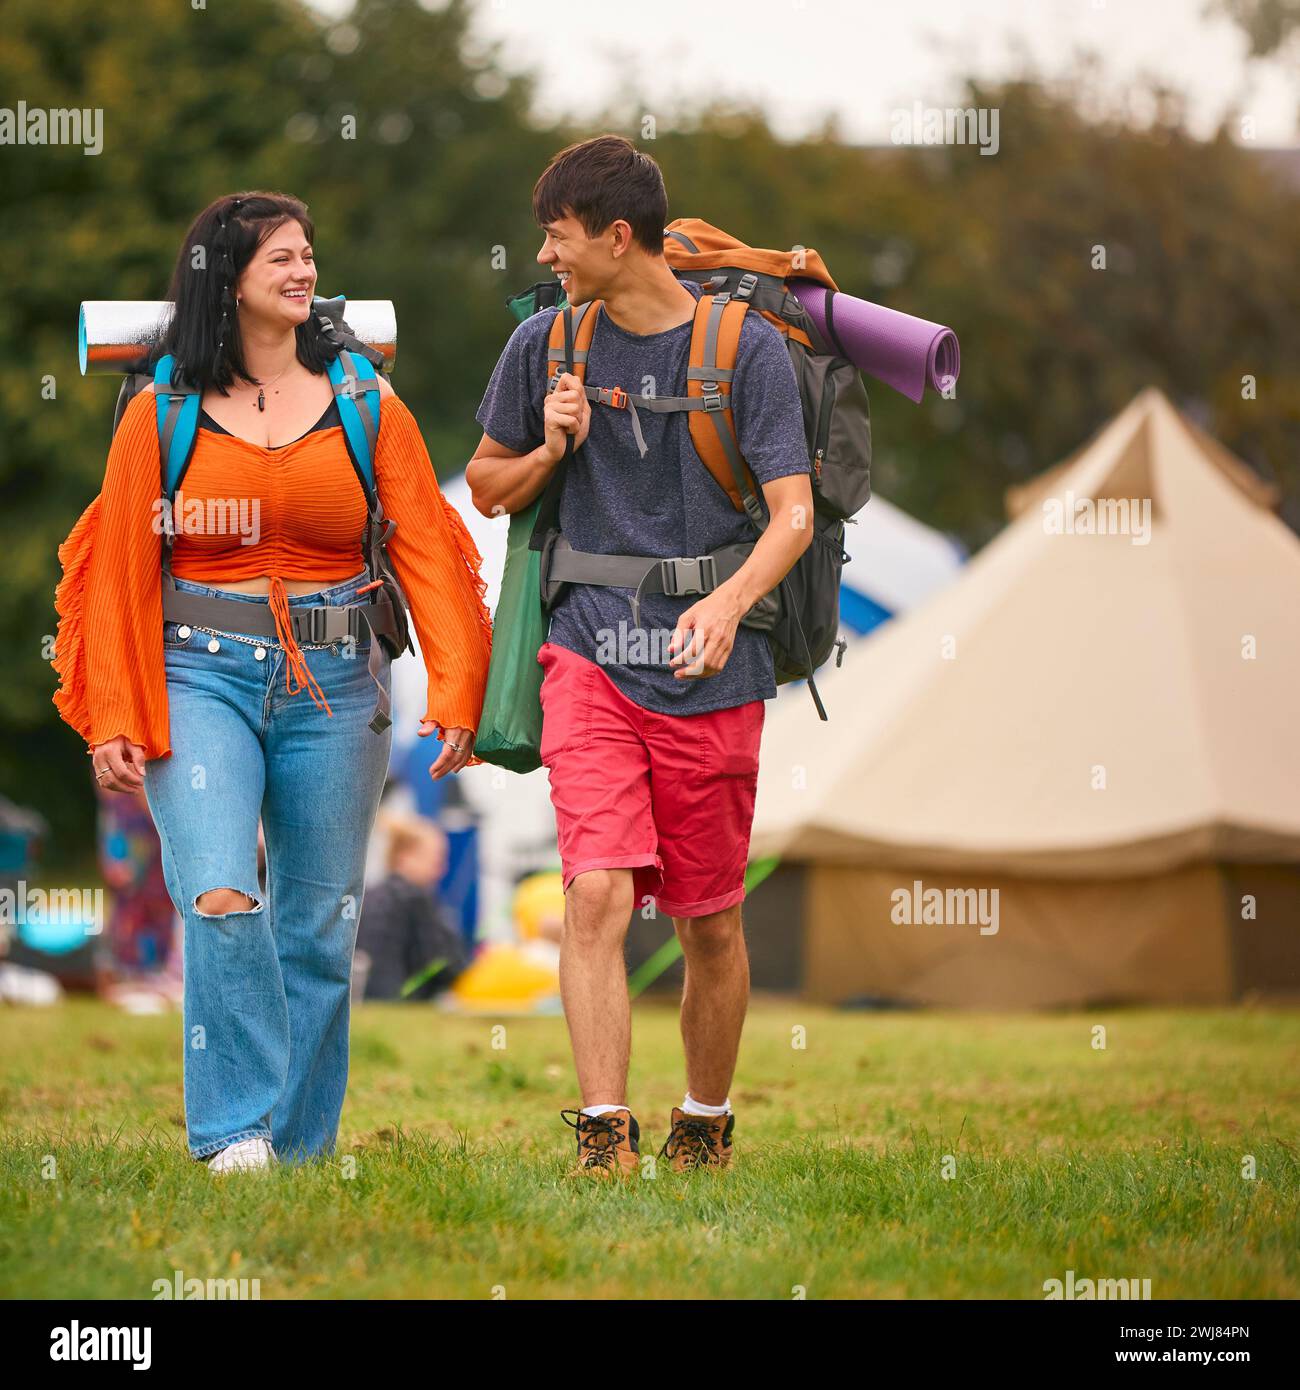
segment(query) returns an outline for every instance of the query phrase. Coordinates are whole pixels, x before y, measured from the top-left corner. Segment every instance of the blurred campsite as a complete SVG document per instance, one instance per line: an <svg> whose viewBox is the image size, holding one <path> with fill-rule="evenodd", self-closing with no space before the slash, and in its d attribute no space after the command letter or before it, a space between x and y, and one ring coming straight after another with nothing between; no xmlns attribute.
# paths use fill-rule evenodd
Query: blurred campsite
<svg viewBox="0 0 1300 1390"><path fill-rule="evenodd" d="M107 112L104 157L65 147L5 160L0 219L6 309L0 316L0 449L6 565L0 620L9 659L0 697L0 791L44 819L42 868L70 874L93 864L96 811L80 742L51 706L56 548L101 484L116 386L78 375L74 328L82 299L161 299L181 235L195 212L221 191L267 187L302 195L315 215L322 293L395 301L400 343L393 383L415 413L447 493L481 534L456 482L480 435L473 417L490 370L513 325L504 298L539 277L530 188L554 150L603 129L627 134L664 169L672 216L700 216L759 247L815 246L845 292L949 324L962 339L964 369L954 397L914 404L870 381L874 439L873 497L856 542L890 510L916 531L915 546L948 551L943 582L1003 531L1023 489L1088 443L1146 389L1248 466L1257 507L1300 530L1300 265L1300 156L1250 148L1230 115L1209 141L1189 134L1183 96L1155 86L1106 97L1096 66L1081 57L1068 80L969 81L959 104L1000 111L1000 146L994 159L967 145L863 147L846 142L834 121L801 141L778 139L759 100L747 108L702 99L694 113L658 119L630 75L621 101L600 120L555 126L533 117L534 83L473 37L471 3L362 0L342 19L328 19L298 0L226 0L197 22L172 0L74 8L8 0L0 89ZM831 709L836 747L858 749L875 714L870 681ZM858 596L880 610L858 633L928 596L920 590L895 603L867 591ZM1037 686L1039 700L1066 701L1074 684ZM1262 52L1286 36L1257 28L1251 40ZM980 728L944 729L945 742L980 739ZM805 832L785 828L771 842L785 846Z"/></svg>

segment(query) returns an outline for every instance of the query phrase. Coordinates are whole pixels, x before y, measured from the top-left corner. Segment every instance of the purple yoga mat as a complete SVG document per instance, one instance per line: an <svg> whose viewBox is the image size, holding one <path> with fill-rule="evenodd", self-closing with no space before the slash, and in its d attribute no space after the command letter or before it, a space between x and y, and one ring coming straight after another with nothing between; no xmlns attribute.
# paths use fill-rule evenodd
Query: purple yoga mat
<svg viewBox="0 0 1300 1390"><path fill-rule="evenodd" d="M950 328L841 293L835 293L832 309L834 330L846 356L863 372L886 383L915 402L921 402L926 385L942 392L949 378L955 382L960 372L960 351L956 335ZM789 287L812 318L823 338L830 339L826 331L826 287L808 279L791 279Z"/></svg>

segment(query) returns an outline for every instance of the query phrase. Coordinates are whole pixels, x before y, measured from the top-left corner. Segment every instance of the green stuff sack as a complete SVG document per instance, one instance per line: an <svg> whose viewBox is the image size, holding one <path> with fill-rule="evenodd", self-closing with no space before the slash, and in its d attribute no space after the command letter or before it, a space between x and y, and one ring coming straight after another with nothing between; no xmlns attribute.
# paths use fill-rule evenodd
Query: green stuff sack
<svg viewBox="0 0 1300 1390"><path fill-rule="evenodd" d="M561 289L558 280L535 282L535 283L517 294L507 297L505 301L507 307L519 324L545 308L556 307L562 309L569 304Z"/></svg>
<svg viewBox="0 0 1300 1390"><path fill-rule="evenodd" d="M541 500L511 516L500 596L494 618L493 644L483 708L474 753L484 761L523 774L541 766L540 749L542 718L540 691L544 672L536 657L547 637L549 618L540 601L539 552L528 547Z"/></svg>
<svg viewBox="0 0 1300 1390"><path fill-rule="evenodd" d="M549 632L549 615L540 598L540 551L529 546L545 493L528 508L511 516L501 591L493 622L493 646L482 715L474 752L482 760L522 774L541 767L540 750L542 719L540 693L544 673L536 657ZM548 306L563 309L567 304L557 280L538 282L505 301L513 317L520 323Z"/></svg>

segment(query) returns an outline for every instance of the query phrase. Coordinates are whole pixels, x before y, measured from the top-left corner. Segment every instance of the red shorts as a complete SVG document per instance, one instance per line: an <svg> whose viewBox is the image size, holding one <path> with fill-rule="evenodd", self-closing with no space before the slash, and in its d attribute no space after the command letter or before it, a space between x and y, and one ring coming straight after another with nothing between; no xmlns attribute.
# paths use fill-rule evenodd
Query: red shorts
<svg viewBox="0 0 1300 1390"><path fill-rule="evenodd" d="M652 896L658 908L676 917L694 917L717 912L741 902L755 800L764 700L695 715L667 715L644 709L622 693L598 664L547 641L537 656L543 667L541 760L548 767L566 892L575 875L594 869L631 868L638 909Z"/></svg>

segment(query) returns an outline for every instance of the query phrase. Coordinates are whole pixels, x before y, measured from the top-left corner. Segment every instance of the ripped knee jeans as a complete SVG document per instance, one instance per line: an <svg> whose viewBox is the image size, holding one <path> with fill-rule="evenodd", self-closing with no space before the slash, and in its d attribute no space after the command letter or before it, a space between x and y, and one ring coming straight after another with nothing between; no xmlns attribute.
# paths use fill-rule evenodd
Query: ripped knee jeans
<svg viewBox="0 0 1300 1390"><path fill-rule="evenodd" d="M304 660L329 705L329 715L304 687L288 693L285 651L275 639L164 623L163 639L172 755L148 762L144 786L160 838L166 886L184 922L184 1092L190 1154L200 1160L243 1138L265 1137L286 1160L332 1152L347 1083L350 974L363 889L367 845L388 767L391 728L376 736L369 728L375 689L367 669L370 639L300 646ZM290 598L290 606L349 603L367 580L365 573L324 591ZM258 870L258 819L265 839L266 885L262 890ZM177 586L203 595L222 592L177 579ZM266 605L266 596L220 594ZM391 664L385 656L382 679L391 689Z"/></svg>

